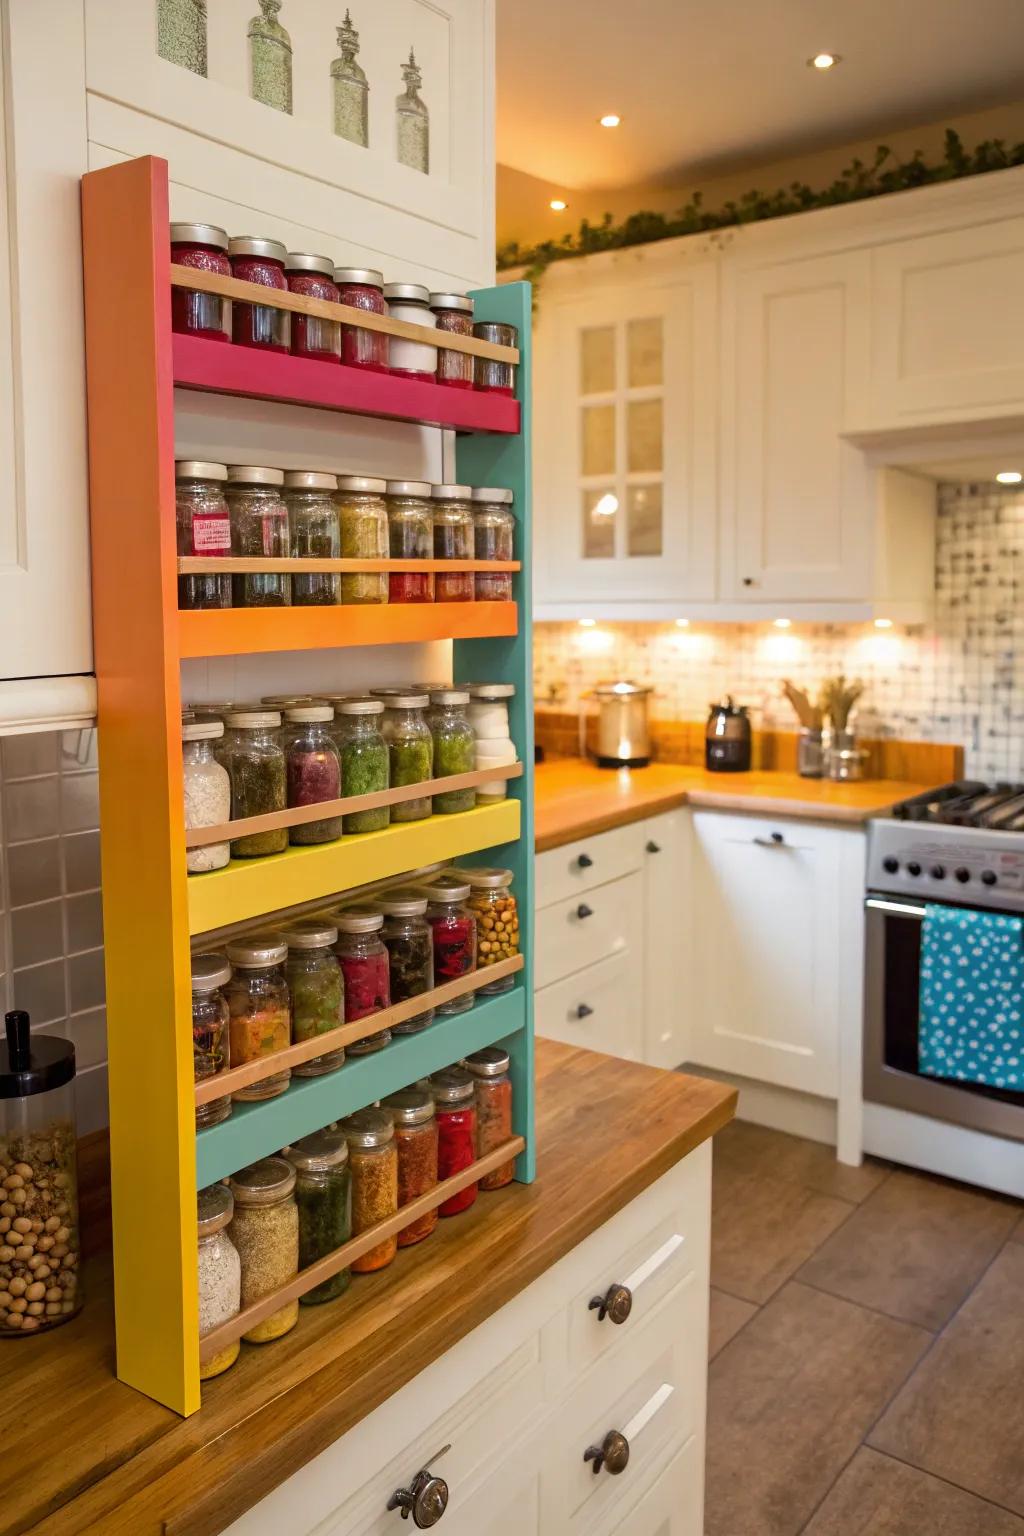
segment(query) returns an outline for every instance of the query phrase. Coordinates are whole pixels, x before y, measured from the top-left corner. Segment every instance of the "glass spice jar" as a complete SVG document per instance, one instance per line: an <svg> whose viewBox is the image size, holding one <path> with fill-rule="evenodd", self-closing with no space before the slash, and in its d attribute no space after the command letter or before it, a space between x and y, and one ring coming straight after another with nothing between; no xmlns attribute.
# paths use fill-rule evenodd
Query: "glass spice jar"
<svg viewBox="0 0 1024 1536"><path fill-rule="evenodd" d="M382 728L382 733L388 748L390 786L395 787L417 784L431 780L433 769L433 738L424 716L429 703L428 695L413 690L408 693L392 695L387 698ZM432 812L432 800L429 794L393 804L390 808L390 820L394 823L411 822L429 817Z"/></svg>
<svg viewBox="0 0 1024 1536"><path fill-rule="evenodd" d="M512 870L480 867L461 870L471 887L470 907L476 913L478 929L478 967L484 968L519 954L519 919L516 899L510 888L513 877ZM507 975L481 988L481 995L492 995L510 990L514 985L514 975Z"/></svg>
<svg viewBox="0 0 1024 1536"><path fill-rule="evenodd" d="M228 467L227 500L230 513L232 555L237 557L285 559L290 556L290 536L288 511L282 492L284 473L279 469L246 465ZM290 579L288 575L259 572L233 576L233 602L236 607L279 607L291 604Z"/></svg>
<svg viewBox="0 0 1024 1536"><path fill-rule="evenodd" d="M338 509L336 504L337 478L333 474L305 471L286 472L284 479L285 499L289 514L291 557L298 559L336 559L340 557L341 543ZM336 605L341 601L341 576L335 572L297 574L291 578L292 604L305 606Z"/></svg>
<svg viewBox="0 0 1024 1536"><path fill-rule="evenodd" d="M234 1201L230 1190L224 1184L216 1183L199 1191L197 1198L198 1301L200 1339L238 1314L241 1306L241 1263L239 1254L226 1230L234 1212ZM235 1339L200 1364L199 1375L201 1381L209 1380L221 1374L232 1366L240 1353L240 1341Z"/></svg>
<svg viewBox="0 0 1024 1536"><path fill-rule="evenodd" d="M282 934L288 945L286 972L292 1017L292 1041L296 1044L339 1029L345 1023L344 982L340 964L333 950L338 938L337 928L331 924L312 919L295 923ZM294 1066L291 1070L296 1077L315 1077L337 1070L345 1062L345 1049L338 1047Z"/></svg>
<svg viewBox="0 0 1024 1536"><path fill-rule="evenodd" d="M489 1046L467 1057L464 1064L474 1079L477 1120L476 1155L482 1159L513 1137L512 1112L512 1090L509 1053L501 1047ZM514 1179L515 1161L511 1160L478 1180L482 1191L491 1191L504 1187Z"/></svg>
<svg viewBox="0 0 1024 1536"><path fill-rule="evenodd" d="M423 892L427 898L426 918L432 930L435 985L439 987L475 971L477 962L477 932L475 915L466 904L470 895L470 884L450 876L442 875ZM476 998L471 990L437 1006L436 1013L439 1017L460 1014L473 1008Z"/></svg>
<svg viewBox="0 0 1024 1536"><path fill-rule="evenodd" d="M299 1219L299 1269L304 1270L344 1245L352 1236L352 1196L348 1146L344 1133L338 1129L324 1129L303 1138L286 1149L286 1157L296 1169L295 1194ZM317 1305L336 1299L348 1288L352 1272L346 1267L302 1295L299 1300L306 1305Z"/></svg>
<svg viewBox="0 0 1024 1536"><path fill-rule="evenodd" d="M389 546L390 558L402 560L428 560L432 558L433 542L433 520L430 483L407 481L389 481L386 485ZM434 598L434 579L431 573L391 572L389 576L389 602L394 603L432 602Z"/></svg>
<svg viewBox="0 0 1024 1536"><path fill-rule="evenodd" d="M213 560L229 556L231 552L230 516L224 489L228 471L226 465L203 461L182 460L175 463L176 487L176 527L178 555ZM178 599L180 609L230 609L232 601L230 574L204 573L178 576Z"/></svg>
<svg viewBox="0 0 1024 1536"><path fill-rule="evenodd" d="M193 1060L195 1083L204 1082L227 1071L230 1065L229 1033L230 1021L229 1006L222 988L231 981L231 968L224 955L218 953L194 954L191 963ZM221 1123L230 1116L232 1108L230 1095L196 1106L195 1119L197 1128Z"/></svg>
<svg viewBox="0 0 1024 1536"><path fill-rule="evenodd" d="M475 487L472 492L474 527L474 551L476 560L512 561L514 557L515 518L512 509L513 493L506 489L487 487ZM474 574L476 601L511 601L513 593L511 572L478 572Z"/></svg>
<svg viewBox="0 0 1024 1536"><path fill-rule="evenodd" d="M231 795L230 779L226 769L215 759L214 744L223 738L224 726L220 720L198 721L193 719L182 724L184 816L186 830L222 825L230 819ZM224 841L186 849L186 868L189 875L223 868L230 859L230 842Z"/></svg>
<svg viewBox="0 0 1024 1536"><path fill-rule="evenodd" d="M388 789L390 780L389 751L381 731L381 723L384 707L382 700L362 698L344 701L337 706L337 713L345 721L341 749L342 793L344 797L375 793ZM378 831L388 826L390 819L389 806L345 813L344 832L350 834Z"/></svg>
<svg viewBox="0 0 1024 1536"><path fill-rule="evenodd" d="M228 715L226 725L233 733L227 764L231 785L231 815L234 820L286 810L287 804L285 756L277 736L282 719L278 711L261 709L233 712ZM284 827L244 835L232 840L231 853L234 858L258 857L283 852L288 846L288 829Z"/></svg>
<svg viewBox="0 0 1024 1536"><path fill-rule="evenodd" d="M341 795L341 761L338 750L328 731L334 719L333 706L325 703L294 706L285 711L286 739L287 802L290 809L338 799ZM342 836L342 816L337 815L292 826L289 830L289 841L294 845L306 846L334 841Z"/></svg>
<svg viewBox="0 0 1024 1536"><path fill-rule="evenodd" d="M339 289L339 300L341 304L382 316L388 314L388 306L383 293L384 281L382 272L371 269L335 267L334 279ZM348 366L367 368L376 371L387 371L389 363L389 337L387 333L364 329L352 324L342 325L342 363Z"/></svg>
<svg viewBox="0 0 1024 1536"><path fill-rule="evenodd" d="M338 321L294 311L291 317L291 350L294 355L312 359L337 363L341 355L341 327ZM333 280L334 264L330 258L309 253L289 253L285 265L286 280L289 291L307 297L334 303L340 302L338 287Z"/></svg>
<svg viewBox="0 0 1024 1536"><path fill-rule="evenodd" d="M352 1231L356 1236L397 1213L398 1207L398 1154L391 1115L384 1109L366 1108L343 1120L340 1126L348 1143L352 1185ZM390 1236L351 1263L353 1273L372 1273L392 1263L397 1253L397 1239Z"/></svg>
<svg viewBox="0 0 1024 1536"><path fill-rule="evenodd" d="M467 713L479 746L494 740L505 742L510 738L509 706L508 701L515 696L515 686L511 683L482 683L469 685L470 702Z"/></svg>
<svg viewBox="0 0 1024 1536"><path fill-rule="evenodd" d="M340 525L341 554L343 558L376 560L388 558L389 544L387 511L384 499L386 481L364 476L339 476L337 501ZM346 605L373 605L386 604L388 600L388 575L384 572L353 572L341 576L341 602Z"/></svg>
<svg viewBox="0 0 1024 1536"><path fill-rule="evenodd" d="M291 1015L290 996L283 969L289 951L283 935L271 933L238 940L227 945L227 956L233 971L227 994L230 1016L230 1063L235 1068L286 1049L291 1042ZM275 1097L286 1091L291 1077L290 1069L286 1067L235 1091L232 1096L236 1102L258 1102Z"/></svg>
<svg viewBox="0 0 1024 1536"><path fill-rule="evenodd" d="M340 910L336 915L338 937L335 951L344 977L345 1023L353 1023L389 1007L391 1002L388 953L380 937L384 919L381 913L371 908L355 906ZM391 1030L386 1028L348 1045L349 1056L369 1054L386 1046L391 1040Z"/></svg>
<svg viewBox="0 0 1024 1536"><path fill-rule="evenodd" d="M475 536L470 487L464 485L445 484L432 486L433 522L433 550L435 559L445 561L470 561L474 559ZM474 600L474 577L472 572L437 572L435 576L435 602L461 602Z"/></svg>
<svg viewBox="0 0 1024 1536"><path fill-rule="evenodd" d="M508 362L502 362L477 356L474 360L474 387L479 390L513 396L515 391L515 364ZM486 321L474 323L473 335L479 339L498 345L513 347L518 346L518 330L514 325Z"/></svg>
<svg viewBox="0 0 1024 1536"><path fill-rule="evenodd" d="M476 739L466 713L470 694L460 689L442 689L430 694L434 716L431 727L434 747L433 771L436 779L474 772L476 764ZM435 814L452 814L473 809L475 805L475 792L473 788L444 791L433 796L433 810Z"/></svg>
<svg viewBox="0 0 1024 1536"><path fill-rule="evenodd" d="M234 1212L228 1232L241 1260L241 1305L243 1310L295 1278L299 1267L299 1221L294 1192L296 1177L294 1168L283 1157L268 1157L235 1173L228 1182L234 1201ZM292 1300L242 1335L247 1342L260 1343L275 1339L291 1331L298 1319L298 1302Z"/></svg>
<svg viewBox="0 0 1024 1536"><path fill-rule="evenodd" d="M228 257L228 236L224 230L216 226L199 223L172 223L170 227L171 263L227 277L233 274ZM209 340L229 341L230 301L219 295L174 286L171 293L172 315L172 330Z"/></svg>
<svg viewBox="0 0 1024 1536"><path fill-rule="evenodd" d="M442 1182L468 1167L476 1160L476 1118L474 1080L464 1069L455 1067L436 1073L429 1080L430 1091L434 1100L438 1130L438 1178ZM443 1202L438 1209L441 1216L456 1215L469 1208L477 1198L477 1184L473 1183Z"/></svg>
<svg viewBox="0 0 1024 1536"><path fill-rule="evenodd" d="M383 291L391 318L436 330L437 320L430 307L430 296L427 287L413 283L397 282L386 284ZM390 339L389 365L391 373L408 378L433 381L437 370L437 347L424 343L393 336Z"/></svg>
<svg viewBox="0 0 1024 1536"><path fill-rule="evenodd" d="M432 991L434 984L432 936L424 915L427 904L425 896L413 890L397 888L385 891L377 899L377 905L385 916L381 936L388 953L390 996L392 1006ZM434 1020L434 1009L430 1008L390 1027L394 1035L416 1034Z"/></svg>
<svg viewBox="0 0 1024 1536"><path fill-rule="evenodd" d="M438 1132L433 1100L429 1092L418 1088L408 1088L391 1095L382 1102L382 1108L391 1113L398 1156L398 1204L400 1209L434 1189L438 1182ZM434 1231L439 1219L436 1206L398 1232L397 1248L412 1246L422 1241Z"/></svg>
<svg viewBox="0 0 1024 1536"><path fill-rule="evenodd" d="M468 337L473 335L474 300L468 296L448 293L431 293L429 303L439 331ZM472 389L474 380L474 359L472 354L440 347L438 351L437 382L451 387Z"/></svg>
<svg viewBox="0 0 1024 1536"><path fill-rule="evenodd" d="M286 247L278 241L261 237L242 236L230 238L228 249L233 275L236 279L283 291L289 289L285 274ZM232 303L232 338L235 344L287 353L290 345L290 311L259 304L236 300Z"/></svg>

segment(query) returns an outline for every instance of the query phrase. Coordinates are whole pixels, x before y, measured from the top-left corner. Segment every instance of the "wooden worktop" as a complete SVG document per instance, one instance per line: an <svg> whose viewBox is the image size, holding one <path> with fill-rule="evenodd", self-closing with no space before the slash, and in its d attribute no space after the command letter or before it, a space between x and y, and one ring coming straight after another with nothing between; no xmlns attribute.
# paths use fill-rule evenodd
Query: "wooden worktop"
<svg viewBox="0 0 1024 1536"><path fill-rule="evenodd" d="M719 1083L647 1067L546 1041L537 1041L537 1181L481 1196L470 1212L441 1223L433 1236L377 1275L355 1277L349 1292L335 1303L301 1309L299 1325L287 1338L265 1346L244 1346L238 1364L203 1389L203 1408L184 1421L114 1378L109 1253L86 1264L86 1308L79 1318L46 1336L3 1343L0 1437L3 1467L0 1530L3 1536L58 1536L207 1536L219 1532L486 1319L732 1117L736 1091Z"/></svg>
<svg viewBox="0 0 1024 1536"><path fill-rule="evenodd" d="M892 780L877 780L846 784L802 778L793 772L759 771L738 774L710 773L703 769L670 764L654 764L642 769L605 770L580 759L563 759L537 765L535 773L535 846L540 852L684 805L856 825L885 812L900 801L928 789L928 785Z"/></svg>

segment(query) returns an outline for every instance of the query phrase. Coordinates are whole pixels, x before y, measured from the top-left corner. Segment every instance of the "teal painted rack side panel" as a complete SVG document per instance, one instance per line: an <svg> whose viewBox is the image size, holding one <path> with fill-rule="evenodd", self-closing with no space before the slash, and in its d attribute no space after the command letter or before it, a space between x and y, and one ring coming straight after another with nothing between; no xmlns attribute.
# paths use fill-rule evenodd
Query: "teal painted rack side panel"
<svg viewBox="0 0 1024 1536"><path fill-rule="evenodd" d="M506 1042L511 1055L515 1133L523 1135L528 1146L517 1162L517 1179L529 1183L535 1178L536 1158L534 1110L534 884L532 618L532 488L531 285L519 282L474 291L478 315L518 327L521 360L517 370L517 395L521 408L521 433L517 436L464 435L456 439L457 478L464 483L504 487L513 491L521 574L515 578L514 594L518 604L518 632L516 637L459 641L454 646L455 679L514 682L517 691L510 710L511 734L526 770L522 778L510 784L510 792L521 801L520 840L462 862L499 864L512 869L519 907L525 967L516 977L515 994L523 997L525 1028Z"/></svg>

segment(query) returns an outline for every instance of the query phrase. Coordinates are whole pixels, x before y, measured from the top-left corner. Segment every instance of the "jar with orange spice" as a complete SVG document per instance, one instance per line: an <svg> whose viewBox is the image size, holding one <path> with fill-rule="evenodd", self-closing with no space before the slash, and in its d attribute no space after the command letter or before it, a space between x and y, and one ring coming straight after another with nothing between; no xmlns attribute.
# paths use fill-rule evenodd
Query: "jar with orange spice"
<svg viewBox="0 0 1024 1536"><path fill-rule="evenodd" d="M286 1049L291 1042L291 1018L290 995L283 969L289 947L281 934L262 934L227 945L227 955L234 972L226 990L230 1014L230 1062L236 1067ZM240 1102L262 1101L286 1092L290 1079L290 1069L285 1067L233 1092L233 1099Z"/></svg>
<svg viewBox="0 0 1024 1536"><path fill-rule="evenodd" d="M397 1213L398 1207L398 1153L391 1114L384 1109L366 1108L341 1121L341 1128L348 1142L352 1189L352 1230L354 1237ZM351 1269L357 1273L372 1273L389 1265L397 1255L396 1237L389 1237L352 1262Z"/></svg>
<svg viewBox="0 0 1024 1536"><path fill-rule="evenodd" d="M383 1101L382 1107L393 1116L395 1141L398 1153L398 1199L399 1209L435 1188L438 1182L438 1131L433 1100L430 1092L416 1088L409 1088L393 1094ZM399 1248L413 1245L428 1237L437 1225L438 1213L435 1207L398 1232L397 1243Z"/></svg>
<svg viewBox="0 0 1024 1536"><path fill-rule="evenodd" d="M476 1156L481 1159L512 1138L512 1087L509 1073L511 1056L499 1046L489 1046L467 1057L464 1064L474 1079L477 1122L476 1137ZM479 1189L486 1191L502 1188L513 1180L515 1169L514 1159L479 1179Z"/></svg>

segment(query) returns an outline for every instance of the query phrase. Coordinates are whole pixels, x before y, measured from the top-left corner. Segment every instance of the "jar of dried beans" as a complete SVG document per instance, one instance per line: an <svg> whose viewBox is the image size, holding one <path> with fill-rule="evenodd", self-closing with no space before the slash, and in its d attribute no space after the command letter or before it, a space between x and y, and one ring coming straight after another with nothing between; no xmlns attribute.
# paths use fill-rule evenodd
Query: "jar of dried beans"
<svg viewBox="0 0 1024 1536"><path fill-rule="evenodd" d="M388 748L390 783L392 787L418 784L430 780L433 770L433 738L424 718L430 701L428 695L413 690L407 694L392 695L387 698L382 730ZM432 803L430 794L396 803L390 807L391 822L410 822L431 816Z"/></svg>
<svg viewBox="0 0 1024 1536"><path fill-rule="evenodd" d="M476 389L511 396L515 389L515 367L513 363L494 360L477 356L474 360L474 384ZM499 346L516 347L518 343L518 331L514 325L486 321L474 323L473 335L479 339Z"/></svg>
<svg viewBox="0 0 1024 1536"><path fill-rule="evenodd" d="M383 293L384 282L382 273L371 269L335 267L334 280L339 288L339 303L377 315L386 315L389 309ZM389 358L389 337L387 333L364 329L352 324L342 325L342 362L348 366L368 368L377 371L387 371Z"/></svg>
<svg viewBox="0 0 1024 1536"><path fill-rule="evenodd" d="M385 920L380 912L371 908L355 906L340 910L336 916L338 935L336 951L344 979L345 1023L353 1023L391 1006L388 954L379 934ZM391 1041L391 1030L384 1029L349 1044L348 1053L353 1056L371 1053L386 1046Z"/></svg>
<svg viewBox="0 0 1024 1536"><path fill-rule="evenodd" d="M223 989L231 979L231 968L224 955L215 953L193 955L191 964L192 980L192 1021L194 1078L198 1085L227 1071L230 1065L229 1033L230 1013ZM229 1095L208 1101L196 1107L195 1116L197 1128L220 1123L230 1116L232 1103Z"/></svg>
<svg viewBox="0 0 1024 1536"><path fill-rule="evenodd" d="M501 488L477 487L472 492L474 527L474 552L476 560L509 561L514 560L515 518L512 510L513 492ZM476 601L510 601L512 597L512 572L483 572L477 571L474 577Z"/></svg>
<svg viewBox="0 0 1024 1536"><path fill-rule="evenodd" d="M438 1129L438 1177L441 1182L466 1169L476 1160L476 1115L473 1077L462 1068L451 1068L435 1074L429 1079L429 1087L435 1104ZM455 1215L469 1208L477 1199L477 1184L473 1183L443 1202L439 1207L440 1216Z"/></svg>
<svg viewBox="0 0 1024 1536"><path fill-rule="evenodd" d="M230 466L228 470L227 495L231 525L231 554L238 557L285 559L291 554L288 510L283 497L284 472L275 468L251 466ZM276 607L288 605L291 600L289 575L258 572L233 576L233 600L236 607Z"/></svg>
<svg viewBox="0 0 1024 1536"><path fill-rule="evenodd" d="M512 1138L512 1091L509 1053L500 1047L491 1045L467 1057L465 1065L474 1078L477 1119L476 1157L483 1158ZM479 1189L486 1191L502 1188L513 1180L515 1171L514 1159L480 1178Z"/></svg>
<svg viewBox="0 0 1024 1536"><path fill-rule="evenodd" d="M392 1006L420 996L432 990L434 985L432 940L430 928L424 916L427 904L425 897L415 891L399 889L386 890L377 898L377 905L385 916L381 934L389 959L390 997ZM395 1035L416 1033L434 1020L434 1008L427 1009L390 1027Z"/></svg>
<svg viewBox="0 0 1024 1536"><path fill-rule="evenodd" d="M341 747L342 793L344 797L376 793L388 789L390 780L389 751L381 731L384 704L381 700L364 698L345 701L337 705L337 712L345 722ZM389 807L384 806L345 813L344 832L350 834L378 831L388 826L390 819Z"/></svg>
<svg viewBox="0 0 1024 1536"><path fill-rule="evenodd" d="M430 304L439 331L466 337L473 336L474 299L464 295L445 293L431 293ZM474 381L474 359L472 354L440 347L438 353L437 382L453 387L471 389Z"/></svg>
<svg viewBox="0 0 1024 1536"><path fill-rule="evenodd" d="M398 1158L398 1204L400 1209L434 1189L438 1182L438 1132L433 1100L429 1092L416 1088L409 1088L391 1095L383 1101L382 1107L392 1115ZM437 1225L438 1214L435 1206L398 1232L397 1243L399 1248L415 1245L430 1235Z"/></svg>
<svg viewBox="0 0 1024 1536"><path fill-rule="evenodd" d="M291 557L302 560L339 558L341 547L339 517L336 503L337 477L326 472L292 471L284 475L285 499L289 514ZM337 572L319 572L295 574L291 579L292 603L298 606L330 606L340 603L341 577Z"/></svg>
<svg viewBox="0 0 1024 1536"><path fill-rule="evenodd" d="M289 992L283 969L288 952L284 938L278 934L265 934L235 941L227 946L227 955L234 972L227 993L230 1015L230 1063L237 1067L285 1049L291 1042L291 1016ZM278 1096L287 1089L291 1074L287 1066L233 1092L233 1098L240 1102L260 1101Z"/></svg>
<svg viewBox="0 0 1024 1536"><path fill-rule="evenodd" d="M216 226L198 223L172 223L170 227L171 263L226 277L233 275L228 257L228 236L224 230ZM172 290L172 330L211 340L229 341L230 301L218 295L174 286Z"/></svg>
<svg viewBox="0 0 1024 1536"><path fill-rule="evenodd" d="M214 756L214 745L224 737L224 725L219 721L192 721L182 724L184 812L186 830L222 825L230 819L231 791L229 774ZM224 841L186 849L186 867L189 875L225 867L230 857L230 842Z"/></svg>
<svg viewBox="0 0 1024 1536"><path fill-rule="evenodd" d="M225 1185L218 1183L198 1191L197 1202L198 1283L199 1332L200 1339L237 1315L241 1305L241 1264L239 1254L226 1230L235 1210L231 1191ZM236 1338L200 1364L200 1380L207 1380L222 1374L236 1361L241 1344Z"/></svg>
<svg viewBox="0 0 1024 1536"><path fill-rule="evenodd" d="M314 919L294 923L283 935L288 945L286 972L292 1017L292 1039L294 1043L304 1042L340 1028L344 1023L344 986L341 968L333 949L338 937L336 927ZM297 1065L292 1070L296 1077L314 1077L336 1070L345 1062L345 1049L338 1047Z"/></svg>
<svg viewBox="0 0 1024 1536"><path fill-rule="evenodd" d="M294 1191L296 1179L295 1169L283 1157L268 1157L236 1173L228 1183L234 1199L234 1212L228 1231L241 1260L241 1305L243 1310L293 1280L299 1269L299 1223ZM277 1338L292 1330L298 1318L298 1301L291 1301L241 1335L248 1342L263 1343Z"/></svg>
<svg viewBox="0 0 1024 1536"><path fill-rule="evenodd" d="M263 709L231 712L225 724L233 733L227 763L231 784L231 816L235 820L285 810L287 805L285 757L278 736L282 718L277 710ZM234 858L257 857L282 852L288 847L288 828L282 827L245 835L232 840L231 853Z"/></svg>
<svg viewBox="0 0 1024 1536"><path fill-rule="evenodd" d="M295 1194L299 1217L299 1269L304 1270L343 1246L352 1236L352 1198L348 1146L344 1133L337 1129L325 1129L305 1137L287 1148L287 1157L296 1169ZM315 1305L335 1299L349 1287L351 1270L345 1267L300 1297L302 1304Z"/></svg>
<svg viewBox="0 0 1024 1536"><path fill-rule="evenodd" d="M433 540L433 520L430 485L426 482L406 481L387 481L387 509L390 558L398 560L428 560L432 558ZM434 601L434 579L432 573L392 572L389 576L389 602L394 603L429 602Z"/></svg>
<svg viewBox="0 0 1024 1536"><path fill-rule="evenodd" d="M345 559L382 560L388 558L389 544L387 513L384 497L386 481L364 476L339 476L337 501L340 524L341 554ZM380 605L388 602L388 573L367 571L342 574L341 580L341 602L347 605Z"/></svg>
<svg viewBox="0 0 1024 1536"><path fill-rule="evenodd" d="M433 551L435 559L443 561L472 561L474 557L475 538L470 486L444 484L432 486L433 528ZM435 602L473 601L474 597L474 577L472 572L441 572L435 574Z"/></svg>
<svg viewBox="0 0 1024 1536"><path fill-rule="evenodd" d="M233 275L236 279L287 292L288 285L285 274L286 247L278 241L261 237L241 236L230 239L228 250ZM236 299L232 305L232 336L235 344L287 353L290 345L290 312L264 304L244 302Z"/></svg>
<svg viewBox="0 0 1024 1536"><path fill-rule="evenodd" d="M369 1108L358 1111L340 1124L348 1143L352 1185L352 1228L355 1236L395 1215L398 1209L398 1155L391 1114L382 1109ZM386 1267L394 1260L397 1250L396 1237L385 1239L351 1264L352 1272L371 1273Z"/></svg>
<svg viewBox="0 0 1024 1536"><path fill-rule="evenodd" d="M224 489L228 471L226 465L203 461L177 461L175 466L177 551L178 556L217 560L231 554L230 516ZM181 609L224 609L232 606L231 578L229 574L203 573L178 576L178 598Z"/></svg>
<svg viewBox="0 0 1024 1536"><path fill-rule="evenodd" d="M468 868L463 872L472 889L469 906L476 912L478 928L478 964L482 969L519 954L519 919L516 899L510 889L513 876L511 870L491 868ZM514 975L507 975L481 988L482 995L491 995L509 990L514 986Z"/></svg>
<svg viewBox="0 0 1024 1536"><path fill-rule="evenodd" d="M424 891L428 900L426 917L432 931L435 985L439 987L473 972L476 968L476 917L466 904L470 894L470 885L458 879L442 875ZM474 1005L474 993L469 991L436 1006L437 1016L450 1016L470 1010Z"/></svg>
<svg viewBox="0 0 1024 1536"><path fill-rule="evenodd" d="M295 355L322 361L339 362L341 353L341 329L338 321L296 312L291 315L291 351ZM289 291L307 297L334 303L339 303L339 290L333 279L334 267L331 258L305 253L289 253L286 262L286 280Z"/></svg>
<svg viewBox="0 0 1024 1536"><path fill-rule="evenodd" d="M334 712L330 704L312 704L292 707L285 710L287 789L288 808L297 808L339 799L341 795L341 761L337 747L329 733L329 726L333 724ZM319 844L337 840L342 834L342 816L336 815L291 826L288 838L293 845Z"/></svg>
<svg viewBox="0 0 1024 1536"><path fill-rule="evenodd" d="M430 695L433 710L432 733L434 750L433 759L433 774L437 779L474 772L476 765L476 738L466 715L469 693L458 689L441 689ZM471 787L444 791L433 795L433 810L435 814L451 814L473 809L476 801L475 790Z"/></svg>
<svg viewBox="0 0 1024 1536"><path fill-rule="evenodd" d="M436 317L431 310L429 290L425 287L414 283L395 282L386 284L383 291L392 318L422 327L436 329ZM392 373L408 378L433 381L437 368L437 347L392 335L390 339L389 367Z"/></svg>

